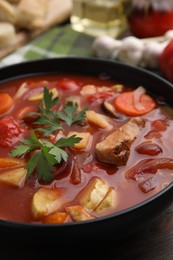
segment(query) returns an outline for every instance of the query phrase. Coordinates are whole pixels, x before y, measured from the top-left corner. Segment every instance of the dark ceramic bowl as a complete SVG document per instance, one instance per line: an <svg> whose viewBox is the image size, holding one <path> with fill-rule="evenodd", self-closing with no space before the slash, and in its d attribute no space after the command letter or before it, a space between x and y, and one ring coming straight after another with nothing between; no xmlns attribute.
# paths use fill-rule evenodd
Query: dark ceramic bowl
<svg viewBox="0 0 173 260"><path fill-rule="evenodd" d="M115 240L120 240L130 236L138 231L167 209L173 201L173 182L171 184L158 193L154 196L141 203L120 212L96 219L78 223L69 223L52 225L44 224L30 224L18 223L1 220L0 223L1 238L4 234L8 235L8 239L25 241L29 239L43 241L64 241L68 242L77 240L82 241L87 238L96 240L100 238L106 240L113 235ZM29 75L48 74L58 72L75 72L83 74L89 74L96 75L102 73L107 73L114 79L135 87L142 85L147 89L157 95L163 96L168 104L173 105L173 85L167 81L153 73L148 72L148 71L127 65L112 61L88 58L62 57L64 58L58 58L34 61L10 66L0 69L0 85L4 82Z"/></svg>

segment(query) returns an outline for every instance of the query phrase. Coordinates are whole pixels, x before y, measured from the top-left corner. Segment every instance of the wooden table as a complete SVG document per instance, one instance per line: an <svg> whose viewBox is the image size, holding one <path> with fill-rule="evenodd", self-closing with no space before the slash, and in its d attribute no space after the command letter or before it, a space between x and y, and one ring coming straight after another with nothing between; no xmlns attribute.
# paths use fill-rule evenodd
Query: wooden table
<svg viewBox="0 0 173 260"><path fill-rule="evenodd" d="M118 242L112 238L103 246L96 245L98 241L95 241L94 246L90 247L90 242L84 244L83 248L79 248L78 241L75 242L75 246L72 246L66 250L62 249L62 246L55 242L54 244L43 245L39 243L33 245L31 240L30 244L24 242L21 244L15 244L15 241L7 245L7 243L0 243L0 259L3 260L31 260L36 259L40 260L44 259L53 260L68 260L72 259L91 260L91 259L98 260L102 259L105 260L133 259L142 260L173 260L173 203L163 214L159 216L143 230L133 236L123 241ZM74 53L76 56L79 50L81 55L86 56L92 43L92 39L86 36L78 35L76 41L78 45L76 49L74 44L75 40L73 40L73 48L63 48L66 50L68 49L68 53L60 53L70 55ZM82 53L82 45L87 50ZM58 34L62 36L62 29ZM88 49L86 48L86 44L88 44ZM116 233L115 237L119 235Z"/></svg>

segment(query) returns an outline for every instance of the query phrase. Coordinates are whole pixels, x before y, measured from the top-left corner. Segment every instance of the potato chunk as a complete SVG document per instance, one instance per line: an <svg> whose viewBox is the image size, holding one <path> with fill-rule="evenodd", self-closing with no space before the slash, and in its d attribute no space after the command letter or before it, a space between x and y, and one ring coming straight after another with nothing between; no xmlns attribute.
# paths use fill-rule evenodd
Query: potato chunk
<svg viewBox="0 0 173 260"><path fill-rule="evenodd" d="M73 147L80 150L82 149L86 149L88 145L90 142L91 138L91 134L87 132L80 132L70 131L68 135L69 136L76 135L76 137L79 137L83 139L78 143L76 143Z"/></svg>
<svg viewBox="0 0 173 260"><path fill-rule="evenodd" d="M87 84L88 85L84 85L81 90L80 93L82 95L91 95L96 93L97 91L97 89L95 85Z"/></svg>
<svg viewBox="0 0 173 260"><path fill-rule="evenodd" d="M115 205L115 201L114 199L115 195L115 191L114 189L109 187L104 181L97 177L96 177L92 179L91 179L79 197L79 203L86 208L93 211L97 211L101 210L105 208L111 207Z"/></svg>
<svg viewBox="0 0 173 260"><path fill-rule="evenodd" d="M80 204L87 208L91 210L95 210L97 206L98 206L105 196L108 190L108 188L102 180L98 178L95 178L91 180L85 188L79 199Z"/></svg>
<svg viewBox="0 0 173 260"><path fill-rule="evenodd" d="M41 101L43 98L43 92L35 94L34 94L27 99L30 101ZM50 94L51 92L53 96L52 95L53 99L57 97L58 95L58 90L55 88L53 88L49 90Z"/></svg>
<svg viewBox="0 0 173 260"><path fill-rule="evenodd" d="M116 195L117 195L115 191L112 187L110 187L105 197L101 202L96 208L95 211L98 212L104 210L108 208L115 207L117 203L117 200Z"/></svg>
<svg viewBox="0 0 173 260"><path fill-rule="evenodd" d="M66 206L66 210L74 221L82 221L87 220L95 218L92 216L87 212L86 211L81 205L76 205L67 207Z"/></svg>
<svg viewBox="0 0 173 260"><path fill-rule="evenodd" d="M86 116L89 122L90 122L96 125L101 128L108 129L108 130L112 128L112 125L108 122L108 118L104 115L97 113L95 111L89 110L91 111L86 111Z"/></svg>
<svg viewBox="0 0 173 260"><path fill-rule="evenodd" d="M39 218L37 217L42 217L46 215L50 214L56 211L61 205L61 193L60 191L56 189L56 190L45 188L41 188L34 194L32 202L32 210L34 217Z"/></svg>
<svg viewBox="0 0 173 260"><path fill-rule="evenodd" d="M19 187L20 186L23 181L24 183L24 181L26 177L27 171L26 169L22 167L23 168L18 168L4 172L0 174L0 182L6 183L16 187Z"/></svg>

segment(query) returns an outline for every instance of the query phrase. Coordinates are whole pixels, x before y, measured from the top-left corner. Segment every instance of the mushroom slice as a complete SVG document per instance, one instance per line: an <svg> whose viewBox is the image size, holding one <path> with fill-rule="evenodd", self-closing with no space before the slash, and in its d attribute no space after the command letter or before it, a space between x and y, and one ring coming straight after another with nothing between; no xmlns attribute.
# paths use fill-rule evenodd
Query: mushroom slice
<svg viewBox="0 0 173 260"><path fill-rule="evenodd" d="M119 112L118 113L114 106L110 103L108 101L104 100L102 104L104 110L110 114L112 116L118 119L122 119L123 117Z"/></svg>

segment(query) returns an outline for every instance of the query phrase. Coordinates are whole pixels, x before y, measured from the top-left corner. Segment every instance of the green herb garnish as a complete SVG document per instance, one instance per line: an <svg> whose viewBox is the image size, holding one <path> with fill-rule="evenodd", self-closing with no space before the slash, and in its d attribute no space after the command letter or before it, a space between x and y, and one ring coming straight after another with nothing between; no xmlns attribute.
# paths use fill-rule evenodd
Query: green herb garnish
<svg viewBox="0 0 173 260"><path fill-rule="evenodd" d="M40 112L32 112L26 115L26 117L29 116L34 115L38 116L37 120L33 123L42 126L42 125L45 127L41 127L37 128L38 131L43 132L43 136L46 137L51 135L54 131L62 129L62 127L58 121L57 115L57 111L51 111L52 107L58 104L58 97L54 99L53 100L53 95L45 86L44 91L44 93L42 101L40 102L39 109Z"/></svg>
<svg viewBox="0 0 173 260"><path fill-rule="evenodd" d="M51 111L52 107L58 104L58 98L53 99L53 96L51 92L46 88L44 88L44 94L43 99L40 104L39 107L40 112L32 112L25 116L36 115L38 116L38 119L33 123L37 125L42 125L45 127L41 127L37 128L37 130L44 133L43 136L46 137L51 135L54 131L62 129L62 127L59 122L59 119L66 122L67 125L70 126L75 123L85 119L85 115L87 108L85 108L82 110L78 112L78 105L77 103L73 104L74 103L70 101L65 105L61 111L56 111L58 110Z"/></svg>
<svg viewBox="0 0 173 260"><path fill-rule="evenodd" d="M67 161L67 153L62 149L70 146L74 146L74 144L79 143L82 138L76 137L76 135L71 136L66 138L61 138L54 144L44 139L39 140L37 136L34 131L31 131L29 137L24 139L22 143L14 147L9 156L17 157L24 156L32 152L33 153L30 158L26 164L25 168L27 169L27 179L31 176L33 172L37 172L36 173L38 180L42 180L46 182L50 182L53 178L54 165L59 164L63 161ZM33 123L40 126L34 130L43 133L42 137L47 137L51 135L55 131L64 129L63 128L60 123L61 120L65 122L69 126L81 120L85 119L86 107L78 113L78 103L74 104L70 101L65 105L61 111L52 110L53 107L58 104L58 98L53 99L52 93L45 87L44 92L43 98L39 106L39 112L31 112L25 116L36 115L38 119Z"/></svg>
<svg viewBox="0 0 173 260"><path fill-rule="evenodd" d="M69 101L68 101L66 105L63 110L64 111L58 111L57 114L60 119L66 122L67 125L71 126L72 124L82 120L85 118L85 113L87 109L88 108L85 108L78 113L77 112L78 108L78 104L77 103L73 104L73 102Z"/></svg>
<svg viewBox="0 0 173 260"><path fill-rule="evenodd" d="M54 144L46 140L39 140L34 132L35 131L31 131L29 137L24 139L22 144L18 145L13 148L15 149L11 151L10 155L14 157L19 157L23 155L25 155L31 152L33 152L33 154L26 164L25 167L27 170L27 178L29 178L34 171L35 169L37 176L38 180L42 180L46 182L50 182L53 178L52 174L54 170L53 166L56 164L60 164L63 160L67 162L67 153L60 147L67 147L72 146L76 143L77 143L82 139L73 135L72 136L65 138L61 138Z"/></svg>

